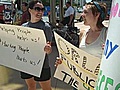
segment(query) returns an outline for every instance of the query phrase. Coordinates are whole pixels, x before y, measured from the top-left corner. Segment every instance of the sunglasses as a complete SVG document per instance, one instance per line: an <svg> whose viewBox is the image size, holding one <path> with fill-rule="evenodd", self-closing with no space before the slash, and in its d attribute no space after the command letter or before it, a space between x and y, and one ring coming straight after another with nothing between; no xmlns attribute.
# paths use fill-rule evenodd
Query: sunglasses
<svg viewBox="0 0 120 90"><path fill-rule="evenodd" d="M46 9L43 8L37 7L32 8L36 11L42 11L42 12Z"/></svg>

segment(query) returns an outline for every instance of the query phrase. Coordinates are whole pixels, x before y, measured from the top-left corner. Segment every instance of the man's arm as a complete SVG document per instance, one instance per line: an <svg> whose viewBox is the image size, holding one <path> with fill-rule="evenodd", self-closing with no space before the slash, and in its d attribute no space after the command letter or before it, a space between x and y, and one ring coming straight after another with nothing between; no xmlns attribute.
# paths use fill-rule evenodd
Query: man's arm
<svg viewBox="0 0 120 90"><path fill-rule="evenodd" d="M73 24L72 23L72 19L73 21L74 14L71 14L70 16L70 20L68 24L69 25Z"/></svg>

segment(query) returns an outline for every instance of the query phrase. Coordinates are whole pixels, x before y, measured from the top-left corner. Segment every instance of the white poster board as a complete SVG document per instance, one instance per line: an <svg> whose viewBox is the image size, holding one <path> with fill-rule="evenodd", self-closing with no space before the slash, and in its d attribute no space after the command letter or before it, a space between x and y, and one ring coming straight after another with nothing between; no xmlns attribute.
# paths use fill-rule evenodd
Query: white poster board
<svg viewBox="0 0 120 90"><path fill-rule="evenodd" d="M39 77L41 73L41 70L43 65L45 54L44 49L44 45L45 47L46 41L45 36L43 30L41 30L25 27L12 25L0 24L0 64L14 69L28 73Z"/></svg>
<svg viewBox="0 0 120 90"><path fill-rule="evenodd" d="M55 72L54 77L55 77L68 84L79 90L92 90L94 89L97 77L100 67L100 63L101 61L100 59L89 54L84 51L83 51L76 47L71 44L61 37L56 33L54 32L56 42L59 53L60 58L63 60L63 63L59 65L58 66Z"/></svg>
<svg viewBox="0 0 120 90"><path fill-rule="evenodd" d="M112 3L110 17L110 22L108 30L107 38L105 46L104 52L101 63L100 71L98 79L98 82L96 86L96 90L120 90L120 69L119 71L120 65L120 0L112 0Z"/></svg>

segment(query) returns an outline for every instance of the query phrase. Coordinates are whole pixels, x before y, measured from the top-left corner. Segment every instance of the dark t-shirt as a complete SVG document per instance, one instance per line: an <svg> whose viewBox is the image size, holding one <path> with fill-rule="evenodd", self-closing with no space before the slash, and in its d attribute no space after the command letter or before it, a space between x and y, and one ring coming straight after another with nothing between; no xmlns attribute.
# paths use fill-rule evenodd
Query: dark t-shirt
<svg viewBox="0 0 120 90"><path fill-rule="evenodd" d="M52 42L52 32L50 27L49 24L46 23L41 20L35 23L28 22L23 24L22 25L22 26L34 28L38 29L43 30L46 37L46 43L48 41ZM43 68L49 68L49 61L47 53L44 60Z"/></svg>

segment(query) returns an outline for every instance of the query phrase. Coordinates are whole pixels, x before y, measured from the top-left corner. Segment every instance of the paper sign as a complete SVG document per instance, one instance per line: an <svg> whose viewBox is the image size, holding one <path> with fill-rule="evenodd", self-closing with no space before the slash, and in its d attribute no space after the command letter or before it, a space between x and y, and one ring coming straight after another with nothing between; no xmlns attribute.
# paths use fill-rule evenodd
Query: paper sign
<svg viewBox="0 0 120 90"><path fill-rule="evenodd" d="M25 27L12 25L0 24L0 64L14 69L28 73L39 77L40 76L43 64L45 55L44 48L46 41L45 36L43 30L36 29Z"/></svg>
<svg viewBox="0 0 120 90"><path fill-rule="evenodd" d="M63 63L59 65L58 66L55 72L54 77L55 77L68 84L79 90L92 90L94 89L97 77L100 67L100 62L102 61L98 58L89 54L82 50L74 46L61 37L56 33L54 32L56 42L59 53L59 55L63 61Z"/></svg>

